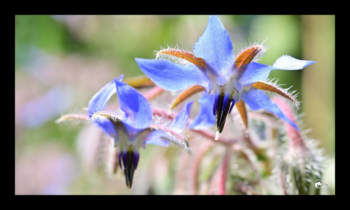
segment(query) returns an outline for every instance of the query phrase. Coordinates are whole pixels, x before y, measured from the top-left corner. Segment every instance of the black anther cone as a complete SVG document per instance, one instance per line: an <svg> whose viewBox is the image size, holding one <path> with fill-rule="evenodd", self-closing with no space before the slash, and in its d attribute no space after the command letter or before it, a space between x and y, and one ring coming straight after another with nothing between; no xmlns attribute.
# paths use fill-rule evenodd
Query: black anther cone
<svg viewBox="0 0 350 210"><path fill-rule="evenodd" d="M233 100L230 97L229 99L226 105L225 104L225 108L223 111L224 104L224 100L225 96L224 94L220 94L218 98L218 104L216 114L216 124L217 130L221 133L225 124L226 118L229 111L230 105Z"/></svg>
<svg viewBox="0 0 350 210"><path fill-rule="evenodd" d="M134 155L132 151L128 151L126 155L126 159L125 168L124 172L126 181L126 184L128 188L131 188L133 179L134 169L134 160L133 162Z"/></svg>

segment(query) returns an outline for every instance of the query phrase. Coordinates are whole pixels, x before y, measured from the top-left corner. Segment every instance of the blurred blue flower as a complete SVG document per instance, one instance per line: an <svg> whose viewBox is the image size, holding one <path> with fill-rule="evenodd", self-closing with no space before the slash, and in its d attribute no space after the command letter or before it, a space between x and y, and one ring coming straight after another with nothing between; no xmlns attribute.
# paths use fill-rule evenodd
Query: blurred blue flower
<svg viewBox="0 0 350 210"><path fill-rule="evenodd" d="M203 33L194 46L193 53L177 49L165 49L158 52L156 59L146 59L136 58L135 60L143 72L154 82L159 86L167 90L174 91L185 89L191 86L196 85L202 86L206 92L200 100L201 106L200 114L190 127L194 129L202 129L212 125L216 122L217 134L222 132L227 114L231 112L233 106L241 100L248 104L251 110L264 109L274 114L284 120L297 129L299 128L286 116L279 109L268 97L261 89L277 92L282 91L264 82L268 77L271 70L296 70L301 69L316 62L312 61L299 60L287 55L282 56L271 66L254 62L254 58L265 51L263 44L256 45L249 48L242 52L236 57L233 53L233 48L229 34L224 27L218 16L210 16L208 25ZM253 84L261 81L263 85L252 86Z"/></svg>
<svg viewBox="0 0 350 210"><path fill-rule="evenodd" d="M124 172L126 180L126 185L130 188L132 184L134 171L137 167L139 160L139 151L140 147L145 148L145 144L156 144L162 146L166 146L170 143L165 140L171 137L168 132L161 130L154 130L158 128L156 125L151 125L152 121L152 110L147 99L133 88L122 81L123 75L116 79L115 79L106 85L99 91L95 94L89 102L87 112L90 120L100 128L108 135L114 139L114 146L118 148L119 152L119 163ZM190 102L178 115L167 129L171 130L174 133L180 133L186 127L192 102ZM120 107L123 114L119 115L110 111L105 110L108 101L114 93L117 93Z"/></svg>
<svg viewBox="0 0 350 210"><path fill-rule="evenodd" d="M72 104L74 100L74 93L70 87L66 86L55 86L42 96L38 97L27 102L22 106L19 113L20 115L20 123L29 128L35 128L42 125L53 118L55 118L68 109Z"/></svg>

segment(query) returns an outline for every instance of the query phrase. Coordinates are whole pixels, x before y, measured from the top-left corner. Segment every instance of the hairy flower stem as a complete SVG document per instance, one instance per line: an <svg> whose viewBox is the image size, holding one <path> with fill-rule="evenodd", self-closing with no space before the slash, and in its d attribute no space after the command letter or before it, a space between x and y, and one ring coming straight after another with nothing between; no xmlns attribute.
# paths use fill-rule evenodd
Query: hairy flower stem
<svg viewBox="0 0 350 210"><path fill-rule="evenodd" d="M226 193L226 182L229 165L229 162L231 155L232 152L231 147L227 147L226 151L223 158L221 167L219 173L220 173L219 175L218 192L219 195L225 195Z"/></svg>
<svg viewBox="0 0 350 210"><path fill-rule="evenodd" d="M286 187L286 180L284 174L283 175L282 171L277 172L279 173L278 176L278 181L284 195L288 195Z"/></svg>
<svg viewBox="0 0 350 210"><path fill-rule="evenodd" d="M75 114L66 114L68 115L64 115L60 117L60 118L55 121L56 123L60 123L64 121L71 120L89 121L90 120L88 116L87 115Z"/></svg>
<svg viewBox="0 0 350 210"><path fill-rule="evenodd" d="M245 132L244 135L244 139L250 149L253 150L254 153L258 155L260 152L261 154L261 151L252 141L248 132Z"/></svg>
<svg viewBox="0 0 350 210"><path fill-rule="evenodd" d="M211 132L207 130L191 130L191 131L201 135L202 136L203 136L214 142L219 143L225 145L230 145L234 144L239 141L238 140L233 138L225 138L221 136L219 140L216 141L215 138L215 133ZM160 116L165 117L171 120L175 119L175 115L164 110L157 108L152 108L153 110L153 115L156 116ZM188 124L191 124L193 120L191 119L189 119Z"/></svg>
<svg viewBox="0 0 350 210"><path fill-rule="evenodd" d="M238 102L237 104L238 106L236 107L238 111L239 112L232 112L231 114L235 123L242 133L243 134L244 142L247 143L248 148L249 148L257 155L258 155L262 152L261 151L252 141L250 137L249 132L247 129L247 125L248 119L245 107L245 103L243 101L242 103ZM241 123L236 116L238 113L243 121L244 127L238 125L241 125Z"/></svg>
<svg viewBox="0 0 350 210"><path fill-rule="evenodd" d="M226 193L226 183L228 170L229 166L229 162L231 155L232 151L232 147L226 147L226 150L218 169L214 172L210 186L209 193L212 194L225 195Z"/></svg>
<svg viewBox="0 0 350 210"><path fill-rule="evenodd" d="M180 146L185 150L187 151L189 148L189 144L187 140L182 136L173 130L165 126L155 124L151 124L149 128L152 130L161 130L167 132L178 139L182 141L183 144L182 144L178 142L174 141L174 143L179 145Z"/></svg>
<svg viewBox="0 0 350 210"><path fill-rule="evenodd" d="M250 156L248 155L242 150L240 150L241 154L245 160L247 160L250 166L253 170L254 171L257 178L262 191L262 194L267 195L266 187L264 186L266 186L263 181L259 171L252 160L248 157Z"/></svg>
<svg viewBox="0 0 350 210"><path fill-rule="evenodd" d="M244 139L246 143L247 141L248 147L248 148L252 150L256 155L258 157L259 161L263 162L264 167L267 174L270 174L271 168L270 158L267 158L266 153L265 155L265 150L257 147L252 141L249 134L245 134Z"/></svg>
<svg viewBox="0 0 350 210"><path fill-rule="evenodd" d="M162 109L157 108L153 107L152 109L153 113L153 116L157 116L169 118L167 119L172 120L175 118L175 114L171 113L168 112Z"/></svg>
<svg viewBox="0 0 350 210"><path fill-rule="evenodd" d="M293 148L298 150L301 151L306 149L305 145L304 143L300 132L287 123L285 123L287 130L288 138L290 139L289 144L289 148ZM274 101L285 115L295 123L296 123L296 120L293 112L289 106L283 99L279 98L273 98L272 100Z"/></svg>
<svg viewBox="0 0 350 210"><path fill-rule="evenodd" d="M197 194L198 184L198 180L200 164L202 160L204 155L212 148L213 144L208 142L201 144L194 156L193 164L191 172L191 175L192 191L195 196Z"/></svg>

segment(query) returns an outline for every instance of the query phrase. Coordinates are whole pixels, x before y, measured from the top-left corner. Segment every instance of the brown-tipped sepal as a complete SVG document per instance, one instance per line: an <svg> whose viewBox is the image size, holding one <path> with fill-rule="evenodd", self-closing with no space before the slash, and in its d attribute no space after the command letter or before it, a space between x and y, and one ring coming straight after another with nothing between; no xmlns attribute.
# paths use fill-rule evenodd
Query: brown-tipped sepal
<svg viewBox="0 0 350 210"><path fill-rule="evenodd" d="M191 96L199 92L205 91L205 88L199 85L193 85L184 91L174 100L170 106L170 110L171 110L177 106L179 104L184 101Z"/></svg>
<svg viewBox="0 0 350 210"><path fill-rule="evenodd" d="M236 106L239 113L244 124L246 129L248 128L248 121L247 112L245 104L243 100L239 100L241 101L237 102Z"/></svg>
<svg viewBox="0 0 350 210"><path fill-rule="evenodd" d="M245 65L253 61L259 54L263 54L265 51L263 44L258 44L249 47L245 49L237 56L235 60L235 64L236 68L240 68L240 67Z"/></svg>
<svg viewBox="0 0 350 210"><path fill-rule="evenodd" d="M257 89L264 90L276 93L288 99L293 102L295 106L299 109L299 103L296 98L296 94L293 93L295 92L289 93L288 94L288 89L283 89L279 87L274 83L272 82L259 81L257 82L252 84L252 87Z"/></svg>
<svg viewBox="0 0 350 210"><path fill-rule="evenodd" d="M163 56L172 56L172 58L178 58L183 59L189 62L202 68L206 68L206 63L204 59L195 57L193 53L183 50L175 49L172 48L168 49L164 49L157 52L156 57L157 58L168 58Z"/></svg>
<svg viewBox="0 0 350 210"><path fill-rule="evenodd" d="M132 87L136 88L145 87L155 86L155 83L151 80L145 75L141 75L141 76L134 77L125 79L124 82Z"/></svg>

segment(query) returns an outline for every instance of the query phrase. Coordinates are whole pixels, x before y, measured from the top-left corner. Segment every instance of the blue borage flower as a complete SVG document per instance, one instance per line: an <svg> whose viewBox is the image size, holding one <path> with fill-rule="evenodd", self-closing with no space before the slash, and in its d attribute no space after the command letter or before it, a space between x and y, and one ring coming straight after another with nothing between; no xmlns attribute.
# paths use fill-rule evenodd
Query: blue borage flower
<svg viewBox="0 0 350 210"><path fill-rule="evenodd" d="M288 123L298 130L298 127L285 115L280 110L268 97L261 89L277 93L291 100L297 105L299 104L294 97L286 91L273 84L266 81L271 70L298 70L316 62L312 61L299 60L287 55L282 56L271 66L254 62L255 58L265 52L264 43L254 45L245 49L237 57L233 53L233 49L229 34L224 27L218 16L210 16L208 25L203 33L194 46L193 53L184 50L174 49L164 49L156 53L156 59L148 59L136 58L135 60L141 69L155 84L167 90L174 91L189 88L174 101L173 107L191 95L201 91L207 91L200 100L201 108L199 115L190 127L194 129L202 129L216 123L217 135L222 132L227 114L231 112L233 106L236 105L247 128L247 119L245 107L246 102L251 110L264 109L274 114ZM210 108L212 114L207 113Z"/></svg>
<svg viewBox="0 0 350 210"><path fill-rule="evenodd" d="M91 121L104 131L108 135L114 139L114 146L118 148L119 152L119 163L124 172L126 180L126 185L130 188L132 184L134 171L137 167L140 155L139 152L140 147L145 148L145 144L154 144L162 146L168 146L171 141L180 144L174 138L183 138L180 134L187 125L190 109L193 102L189 102L182 110L172 122L169 127L152 124L152 110L149 103L146 98L130 86L122 82L123 75L116 79L110 82L93 96L88 105L87 113ZM108 101L114 93L117 93L119 101L120 108L123 114L119 115L105 110ZM186 140L182 148L188 148Z"/></svg>

